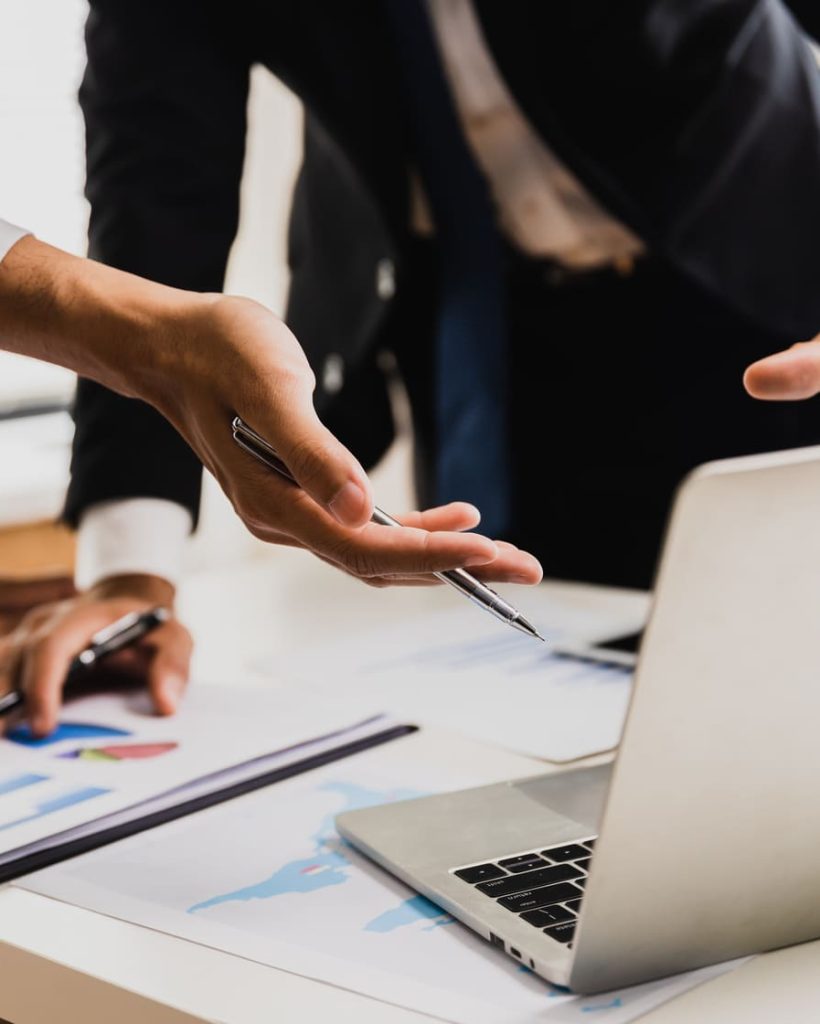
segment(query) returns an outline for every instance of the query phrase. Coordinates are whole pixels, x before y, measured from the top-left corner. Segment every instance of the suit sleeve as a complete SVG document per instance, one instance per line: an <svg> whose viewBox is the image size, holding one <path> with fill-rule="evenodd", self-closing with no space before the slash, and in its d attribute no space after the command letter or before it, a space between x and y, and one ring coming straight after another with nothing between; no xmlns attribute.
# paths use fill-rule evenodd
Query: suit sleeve
<svg viewBox="0 0 820 1024"><path fill-rule="evenodd" d="M569 5L517 4L529 12L526 30L505 33L499 8L487 0L476 0L498 60L524 107L568 162L607 206L633 226L656 252L758 326L794 341L820 331L820 77L809 39L781 0L575 0Z"/></svg>
<svg viewBox="0 0 820 1024"><path fill-rule="evenodd" d="M249 65L238 38L232 37L224 5L193 0L92 0L86 31L88 62L79 95L86 126L87 194L90 205L89 256L107 264L171 286L200 291L221 291L228 254L236 231L241 173L244 154ZM133 498L163 498L185 506L197 521L202 467L193 452L166 420L146 404L114 394L94 382L79 380L75 406L75 439L65 519L75 526L87 508L104 501Z"/></svg>

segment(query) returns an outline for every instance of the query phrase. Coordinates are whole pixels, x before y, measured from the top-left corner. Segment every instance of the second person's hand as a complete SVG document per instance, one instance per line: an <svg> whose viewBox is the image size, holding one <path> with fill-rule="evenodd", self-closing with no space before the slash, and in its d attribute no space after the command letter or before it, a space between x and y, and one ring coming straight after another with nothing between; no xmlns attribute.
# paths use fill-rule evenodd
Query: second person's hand
<svg viewBox="0 0 820 1024"><path fill-rule="evenodd" d="M174 588L164 580L150 576L113 577L74 597L35 607L24 617L14 631L0 640L0 694L16 689L22 690L25 702L22 712L36 737L48 735L56 727L66 678L74 657L90 644L94 635L129 612L141 612L157 605L173 607ZM177 619L171 619L146 635L142 640L104 659L98 668L90 670L87 684L91 686L94 676L128 681L146 686L156 713L172 714L177 708L187 685L192 647L190 635Z"/></svg>
<svg viewBox="0 0 820 1024"><path fill-rule="evenodd" d="M806 399L820 393L820 336L809 341L797 343L788 349L759 360L746 369L743 385L754 398L777 401Z"/></svg>

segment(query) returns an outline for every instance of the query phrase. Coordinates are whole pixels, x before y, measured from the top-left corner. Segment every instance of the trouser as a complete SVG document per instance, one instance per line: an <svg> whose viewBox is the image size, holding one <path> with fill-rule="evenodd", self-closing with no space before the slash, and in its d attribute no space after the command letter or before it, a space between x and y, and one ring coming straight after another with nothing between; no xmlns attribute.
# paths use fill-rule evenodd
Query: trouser
<svg viewBox="0 0 820 1024"><path fill-rule="evenodd" d="M568 273L549 261L531 260L509 250L506 261L509 347L507 397L512 475L512 520L506 537L540 558L547 576L625 586L650 587L670 505L677 485L694 466L711 459L820 443L820 405L816 403L760 403L747 396L742 385L743 369L752 361L793 341L760 331L658 260L645 256L626 274L613 269L581 274ZM413 407L417 488L422 507L434 502L435 437L433 351L435 308L435 250L429 243L418 243L414 254L412 299L395 309L396 357Z"/></svg>

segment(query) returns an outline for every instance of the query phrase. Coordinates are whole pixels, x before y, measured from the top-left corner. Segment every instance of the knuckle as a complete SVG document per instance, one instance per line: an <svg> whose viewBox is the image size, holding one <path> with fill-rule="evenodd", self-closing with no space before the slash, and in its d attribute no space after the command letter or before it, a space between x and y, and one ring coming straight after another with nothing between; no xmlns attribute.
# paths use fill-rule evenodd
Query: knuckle
<svg viewBox="0 0 820 1024"><path fill-rule="evenodd" d="M345 569L349 574L361 579L367 580L377 575L369 556L358 547L345 538L337 542L327 553L330 558Z"/></svg>
<svg viewBox="0 0 820 1024"><path fill-rule="evenodd" d="M300 481L304 485L309 486L322 478L325 464L330 459L330 452L327 447L312 439L296 441L290 448L288 452L288 462L290 470Z"/></svg>
<svg viewBox="0 0 820 1024"><path fill-rule="evenodd" d="M270 523L265 518L256 508L245 507L241 509L237 509L237 513L250 533L258 539L265 540L270 528Z"/></svg>
<svg viewBox="0 0 820 1024"><path fill-rule="evenodd" d="M357 548L350 548L347 553L347 558L346 565L349 571L359 578L365 580L369 580L377 578L377 572L369 555L366 554Z"/></svg>

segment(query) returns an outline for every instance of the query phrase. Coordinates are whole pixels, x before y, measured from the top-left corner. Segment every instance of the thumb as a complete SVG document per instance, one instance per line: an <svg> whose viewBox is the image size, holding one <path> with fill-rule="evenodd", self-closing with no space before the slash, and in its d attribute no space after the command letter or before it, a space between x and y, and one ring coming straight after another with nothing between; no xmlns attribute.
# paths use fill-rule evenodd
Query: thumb
<svg viewBox="0 0 820 1024"><path fill-rule="evenodd" d="M301 488L343 526L358 527L368 522L373 512L373 499L369 480L362 466L321 422L315 412L310 396L292 395L285 409L286 415L266 429L262 423L260 433L269 440Z"/></svg>
<svg viewBox="0 0 820 1024"><path fill-rule="evenodd" d="M744 386L752 397L767 400L797 400L810 398L820 392L820 338L807 342L799 343L786 350L760 360L748 367L744 375Z"/></svg>

